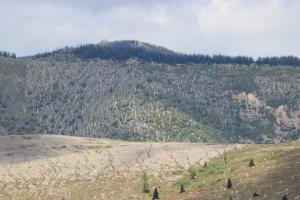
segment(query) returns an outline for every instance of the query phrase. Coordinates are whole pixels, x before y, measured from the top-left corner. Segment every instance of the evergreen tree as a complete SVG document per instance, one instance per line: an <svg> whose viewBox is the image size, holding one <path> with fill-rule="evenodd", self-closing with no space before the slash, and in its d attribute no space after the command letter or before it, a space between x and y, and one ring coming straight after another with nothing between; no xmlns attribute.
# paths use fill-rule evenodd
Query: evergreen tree
<svg viewBox="0 0 300 200"><path fill-rule="evenodd" d="M120 61L124 61L130 58L136 58L141 61L150 62L166 63L171 65L178 64L187 64L191 63L202 64L225 64L246 65L248 66L252 64L276 66L277 65L300 66L300 59L296 57L292 56L270 57L259 58L255 61L252 57L242 56L238 56L234 57L222 55L214 55L212 56L200 54L195 54L191 55L173 52L164 48L157 48L153 45L148 46L151 48L135 47L135 41L121 41L108 45L97 45L91 44L81 45L73 48L69 48L71 54L75 55L75 56L85 60L89 59L98 58L106 60L111 59ZM51 56L52 54L61 52L64 49L60 49L51 52L41 53L34 56L33 55L33 59ZM5 56L15 57L15 54L3 51L0 51L0 55Z"/></svg>
<svg viewBox="0 0 300 200"><path fill-rule="evenodd" d="M160 199L159 198L159 194L156 187L155 186L155 190L154 191L152 200Z"/></svg>
<svg viewBox="0 0 300 200"><path fill-rule="evenodd" d="M207 163L205 162L203 166L203 167L207 167Z"/></svg>
<svg viewBox="0 0 300 200"><path fill-rule="evenodd" d="M185 190L183 184L181 184L180 192L178 193L182 193L186 191Z"/></svg>
<svg viewBox="0 0 300 200"><path fill-rule="evenodd" d="M143 171L143 177L142 175L143 185L143 192L145 193L149 193L150 192L149 188L148 177L145 171Z"/></svg>
<svg viewBox="0 0 300 200"><path fill-rule="evenodd" d="M5 51L0 51L0 56L7 57L16 58L16 54L14 53L9 52Z"/></svg>
<svg viewBox="0 0 300 200"><path fill-rule="evenodd" d="M194 167L190 167L189 169L190 177L191 179L195 179L196 177L196 171Z"/></svg>
<svg viewBox="0 0 300 200"><path fill-rule="evenodd" d="M255 166L253 159L251 158L249 163L249 167L251 167Z"/></svg>
<svg viewBox="0 0 300 200"><path fill-rule="evenodd" d="M232 183L230 177L229 177L227 181L227 189L233 188L232 187Z"/></svg>
<svg viewBox="0 0 300 200"><path fill-rule="evenodd" d="M282 200L288 200L286 193L282 198Z"/></svg>
<svg viewBox="0 0 300 200"><path fill-rule="evenodd" d="M224 164L227 164L227 155L225 150L223 154L224 158Z"/></svg>
<svg viewBox="0 0 300 200"><path fill-rule="evenodd" d="M259 196L259 194L255 192L254 194L253 192L253 197L255 197Z"/></svg>

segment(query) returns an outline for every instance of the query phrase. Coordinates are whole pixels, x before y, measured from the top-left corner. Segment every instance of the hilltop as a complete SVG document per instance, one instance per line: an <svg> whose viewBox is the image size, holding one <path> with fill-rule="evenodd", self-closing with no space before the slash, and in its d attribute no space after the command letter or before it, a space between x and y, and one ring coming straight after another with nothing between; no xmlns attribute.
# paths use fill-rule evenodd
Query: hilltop
<svg viewBox="0 0 300 200"><path fill-rule="evenodd" d="M244 143L278 143L298 140L300 134L299 127L300 68L298 64L298 58L289 56L254 59L244 56L231 57L227 56L187 55L174 52L163 47L135 41L103 42L96 44L91 44L62 48L55 51L17 59L13 57L0 57L0 135L38 133L93 137L138 141L208 142L221 143L235 142Z"/></svg>

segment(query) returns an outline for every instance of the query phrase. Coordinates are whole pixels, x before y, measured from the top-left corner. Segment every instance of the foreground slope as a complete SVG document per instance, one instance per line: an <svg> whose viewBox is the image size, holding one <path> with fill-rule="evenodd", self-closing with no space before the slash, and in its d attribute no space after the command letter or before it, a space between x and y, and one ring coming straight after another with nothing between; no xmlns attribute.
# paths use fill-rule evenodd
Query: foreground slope
<svg viewBox="0 0 300 200"><path fill-rule="evenodd" d="M147 198L148 194L143 194L141 176L143 170L146 170L150 178L151 185L165 187L168 185L174 188L173 184L176 179L180 178L182 173L188 169L190 165L197 164L202 164L210 158L217 156L225 150L230 150L241 145L211 145L195 143L137 143L121 141L64 136L50 135L27 135L25 136L0 136L0 199L107 199L111 198L118 199L142 199Z"/></svg>
<svg viewBox="0 0 300 200"><path fill-rule="evenodd" d="M0 136L0 199L108 199L152 199L153 187L157 187L161 198L169 200L194 199L229 199L230 195L234 199L264 199L273 200L281 199L283 195L287 193L288 199L300 199L300 142L274 145L215 145L196 143L150 143L130 142L111 140L52 135L28 135L24 136ZM143 183L142 174L144 170L148 174L150 193L142 193ZM226 189L226 180L230 177L232 181L232 189ZM248 167L251 157L254 161L255 167ZM195 169L196 176L191 180L191 169ZM186 192L178 193L182 183ZM253 193L258 193L258 197L253 198ZM226 163L224 163L224 155L226 155ZM205 161L208 167L203 167Z"/></svg>
<svg viewBox="0 0 300 200"><path fill-rule="evenodd" d="M281 200L284 195L286 195L288 199L300 199L300 141L291 143L272 145L248 145L244 148L226 153L227 162L224 165L224 154L217 158L212 159L207 163L207 167L200 166L196 167L197 179L191 180L187 175L177 181L177 185L185 184L192 194L185 194L180 196L184 199L187 195L189 200L196 199L208 199L223 199L227 200L231 197L234 199L246 200L251 199ZM232 188L227 190L227 179L230 178L232 182ZM253 159L255 167L249 167L250 159ZM177 196L173 199L182 199ZM256 193L257 197L253 197L254 193Z"/></svg>

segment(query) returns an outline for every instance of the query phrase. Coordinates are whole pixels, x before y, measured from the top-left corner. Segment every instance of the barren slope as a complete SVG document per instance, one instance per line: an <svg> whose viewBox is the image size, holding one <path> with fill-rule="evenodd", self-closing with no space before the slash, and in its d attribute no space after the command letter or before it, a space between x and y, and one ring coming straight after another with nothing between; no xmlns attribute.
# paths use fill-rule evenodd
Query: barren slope
<svg viewBox="0 0 300 200"><path fill-rule="evenodd" d="M150 186L163 187L166 185L172 185L181 176L175 174L179 171L187 171L190 165L198 164L202 164L210 158L217 156L225 150L229 150L242 145L213 145L197 143L138 143L101 139L85 138L65 136L49 135L28 135L24 136L0 136L0 199L106 199L143 199L149 195L141 193L141 173L145 169L150 178Z"/></svg>

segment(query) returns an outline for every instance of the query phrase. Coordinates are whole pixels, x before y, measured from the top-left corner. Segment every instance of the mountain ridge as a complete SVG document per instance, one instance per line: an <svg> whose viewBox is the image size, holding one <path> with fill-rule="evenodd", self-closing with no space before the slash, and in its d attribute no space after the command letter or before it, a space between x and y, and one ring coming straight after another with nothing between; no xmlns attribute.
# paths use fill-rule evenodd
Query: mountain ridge
<svg viewBox="0 0 300 200"><path fill-rule="evenodd" d="M211 142L270 143L277 143L297 140L300 134L299 117L300 68L296 66L281 66L259 65L254 62L250 65L205 63L169 64L162 62L147 61L130 57L119 60L110 58L81 58L71 53L77 48L64 48L40 57L19 59L0 57L0 64L1 76L0 81L1 93L0 126L1 134L15 134L42 133L120 139L134 141L166 141ZM137 41L108 43L117 46L131 45L142 46ZM85 55L90 55L88 50Z"/></svg>
<svg viewBox="0 0 300 200"><path fill-rule="evenodd" d="M90 44L80 45L76 47L66 47L50 52L40 53L30 57L35 59L37 58L46 57L58 53L67 53L81 59L92 59L96 58L105 59L112 59L122 61L132 58L136 58L139 60L147 62L153 62L169 64L189 64L193 63L198 64L232 64L249 65L253 64L274 66L279 65L300 66L300 58L291 55L287 56L260 57L256 60L249 56L240 56L215 55L211 56L206 54L190 54L178 53L161 46L151 45L153 44L132 40L126 40L110 42L104 40L97 44Z"/></svg>

